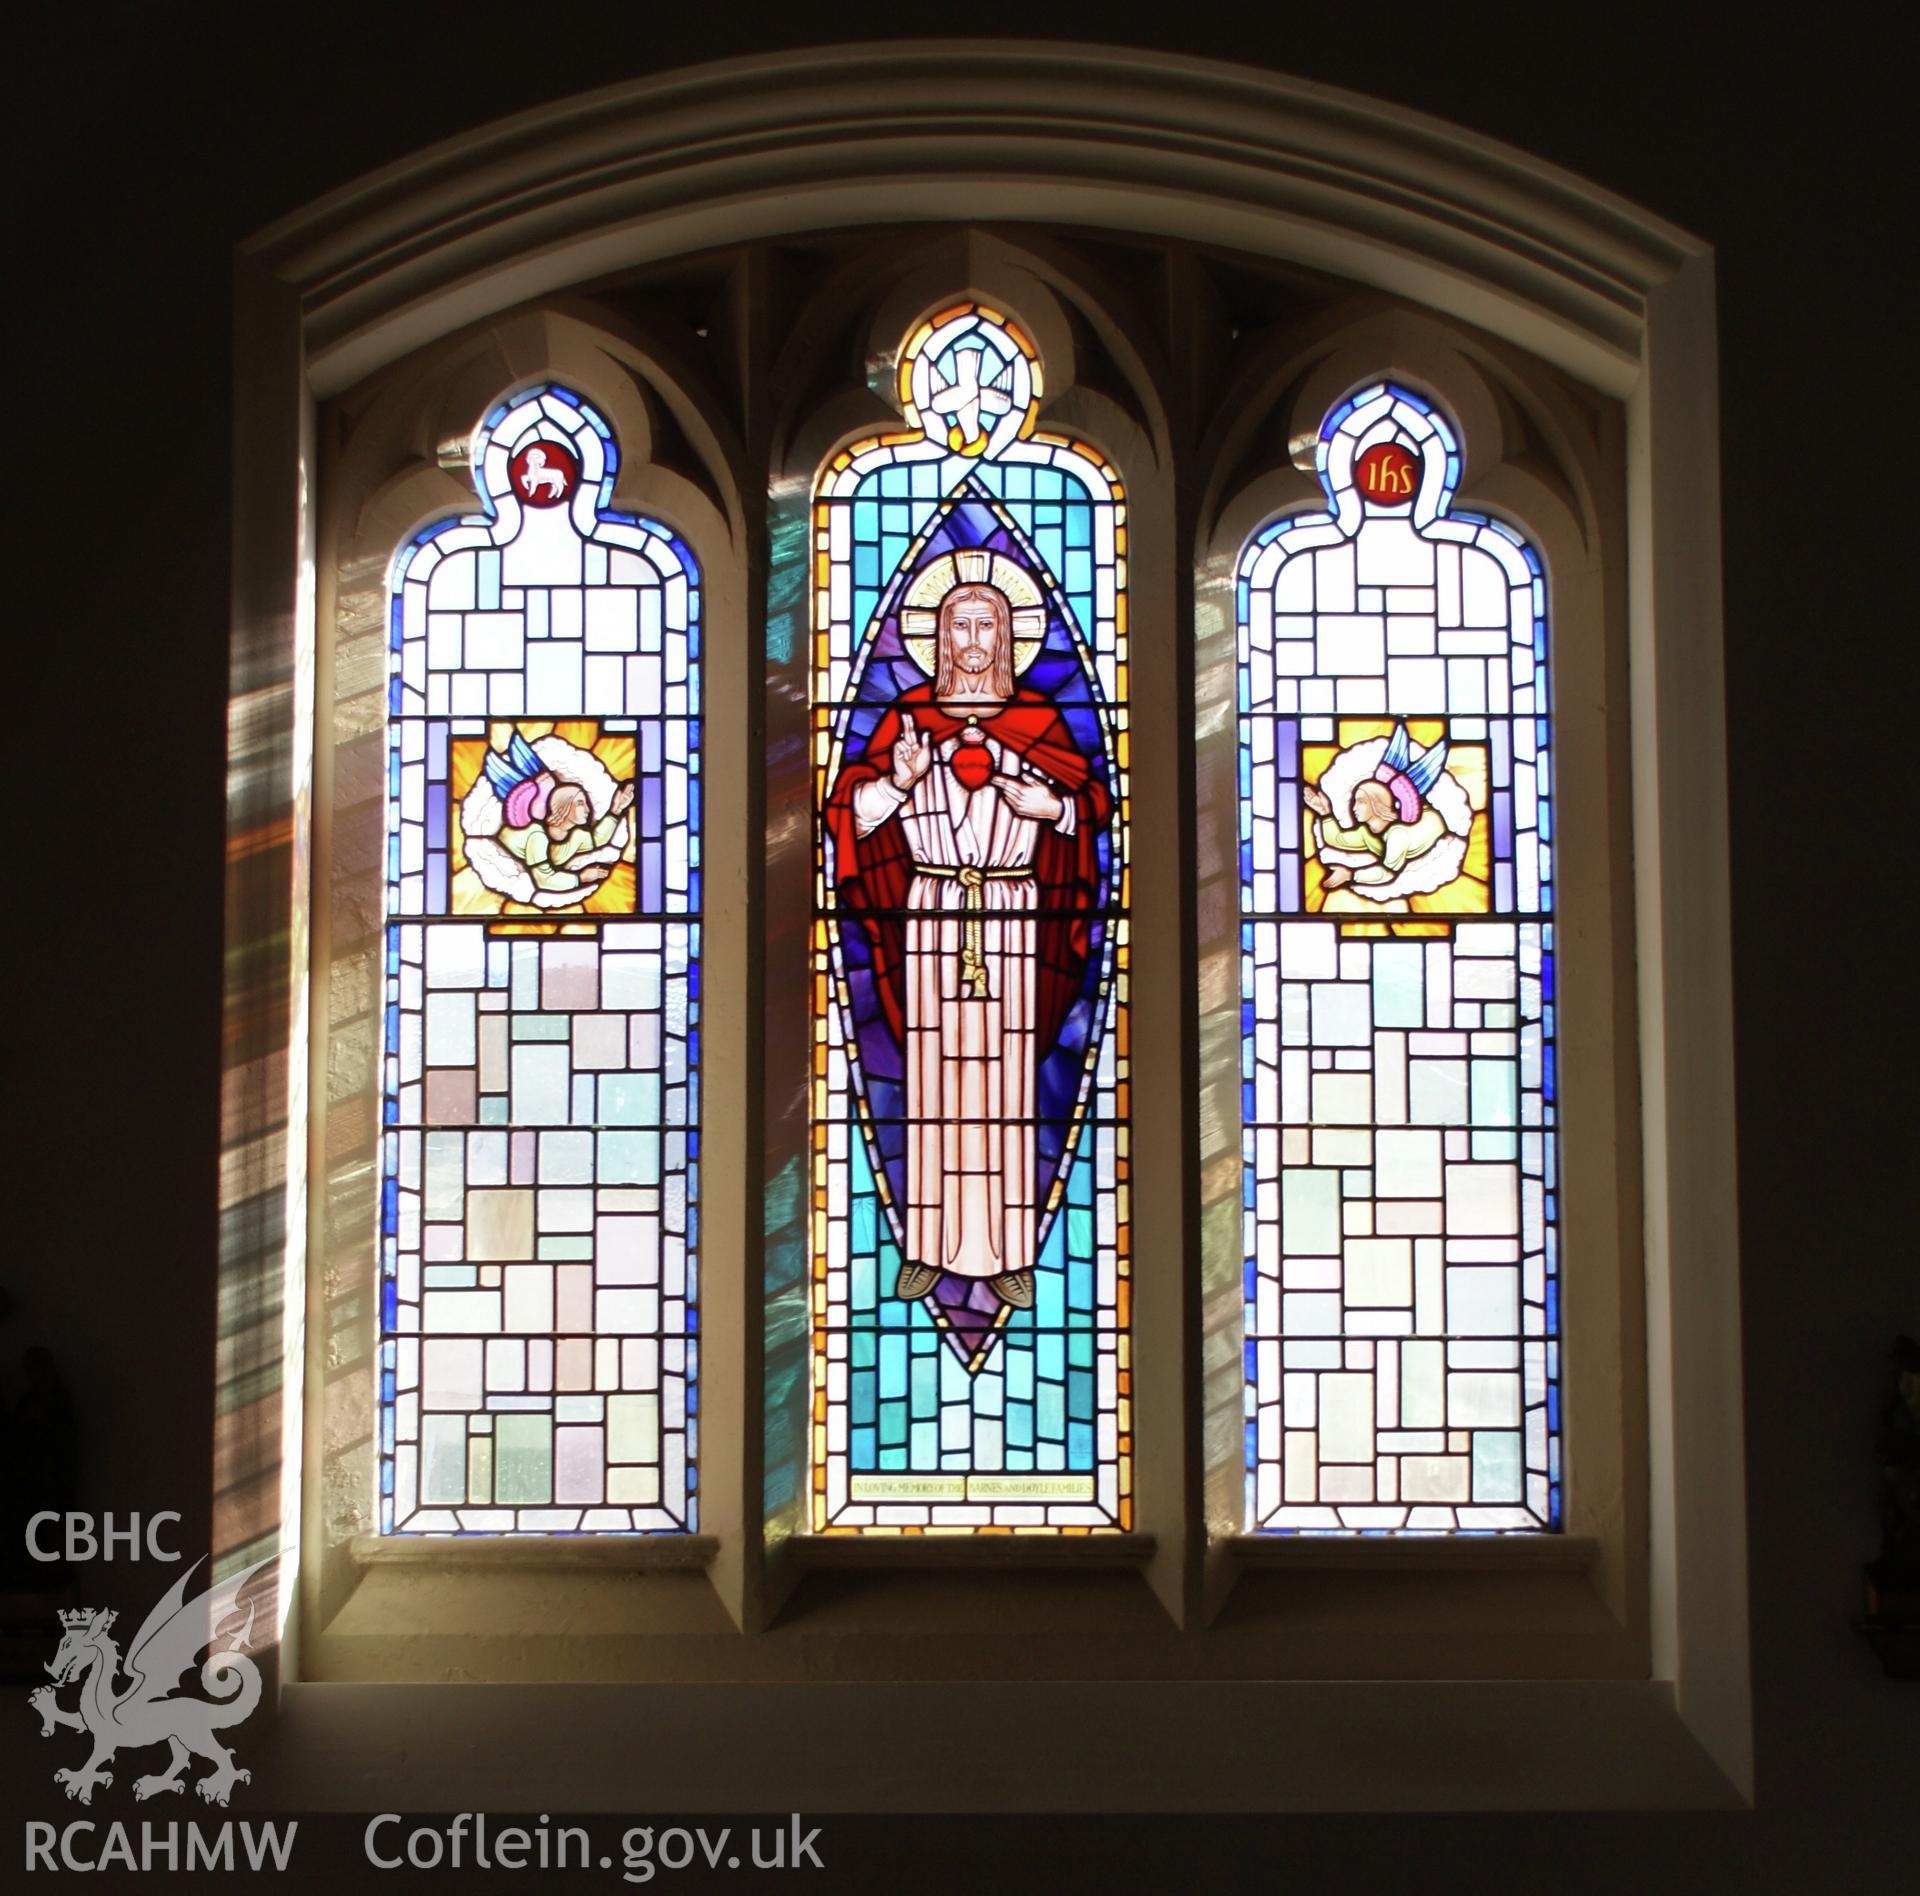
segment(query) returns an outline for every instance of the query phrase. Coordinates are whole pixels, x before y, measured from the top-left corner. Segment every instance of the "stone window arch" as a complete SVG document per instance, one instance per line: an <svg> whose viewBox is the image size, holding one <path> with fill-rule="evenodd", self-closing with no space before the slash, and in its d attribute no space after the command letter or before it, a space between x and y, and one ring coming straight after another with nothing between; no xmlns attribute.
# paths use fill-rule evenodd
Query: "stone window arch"
<svg viewBox="0 0 1920 1896"><path fill-rule="evenodd" d="M281 1467L286 1504L257 1536L291 1543L302 1518L299 1677L577 1677L597 1631L619 1677L795 1678L809 1614L853 1677L883 1677L908 1634L936 1673L1030 1671L1025 1648L962 1661L970 1614L1011 1615L1078 1668L1115 1679L1274 1678L1273 1716L1313 1676L1420 1681L1422 1730L1454 1730L1482 1680L1578 1673L1645 1687L1619 1726L1618 1800L1653 1795L1625 1734L1681 1683L1687 1723L1736 1785L1746 1777L1734 1319L1725 1005L1695 1003L1725 971L1717 607L1712 568L1711 260L1696 242L1597 192L1411 115L1223 67L1084 48L912 47L672 75L544 113L459 140L265 232L242 257L236 673L258 762L236 802L236 827L290 820L294 870L238 855L232 909L242 936L295 941L293 1009L236 1009L234 1201L284 1203L293 1240L235 1218L224 1268L238 1300L290 1293L283 1427L226 1445L231 1466ZM630 505L684 531L709 576L705 990L749 997L708 1024L704 1174L706 1286L701 1532L588 1555L557 1542L418 1550L365 1533L350 1282L327 1250L351 1222L357 1129L329 1098L346 1042L318 1017L355 999L326 956L355 918L349 743L337 742L376 561L453 481L440 454L505 387L540 375L580 388L623 432ZM1133 661L1134 1064L1135 1214L1136 1278L1135 1516L1125 1532L1052 1540L837 1542L805 1531L810 1460L802 1253L807 822L804 553L812 476L833 444L892 421L881 388L910 316L967 297L1021 311L1058 391L1043 423L1099 443L1128 484ZM1562 641L1588 653L1558 777L1570 930L1584 936L1586 1081L1566 1175L1596 1268L1569 1332L1569 1528L1513 1546L1259 1545L1242 1535L1239 1254L1225 1046L1232 565L1254 527L1313 492L1296 447L1342 392L1399 376L1448 407L1468 448L1463 492L1535 533L1553 577ZM967 123L927 144L887 121L890 98L938 59ZM517 1634L539 1599L567 1602L569 1637ZM1577 1689L1540 1685L1542 1719L1564 1719ZM647 1571L639 1593L613 1585L607 1563ZM1059 1770L1098 1772L1096 1739Z"/></svg>

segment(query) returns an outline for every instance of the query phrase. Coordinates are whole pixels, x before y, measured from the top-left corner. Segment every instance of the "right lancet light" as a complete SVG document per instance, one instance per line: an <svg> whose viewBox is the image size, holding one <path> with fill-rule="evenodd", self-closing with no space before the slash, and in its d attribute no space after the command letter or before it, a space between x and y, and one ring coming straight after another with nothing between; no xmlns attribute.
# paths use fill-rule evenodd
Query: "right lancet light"
<svg viewBox="0 0 1920 1896"><path fill-rule="evenodd" d="M1283 518L1254 535L1237 572L1247 1527L1268 1532L1540 1532L1561 1528L1556 1108L1546 589L1538 556L1506 525L1452 508L1460 450L1444 418L1416 394L1380 383L1339 404L1322 425L1316 462L1332 508Z"/></svg>

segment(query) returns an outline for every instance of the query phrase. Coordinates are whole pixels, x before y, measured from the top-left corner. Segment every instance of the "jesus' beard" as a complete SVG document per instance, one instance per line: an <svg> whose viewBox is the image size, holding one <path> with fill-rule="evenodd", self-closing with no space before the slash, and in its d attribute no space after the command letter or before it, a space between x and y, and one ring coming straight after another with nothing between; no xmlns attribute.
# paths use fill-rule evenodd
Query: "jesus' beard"
<svg viewBox="0 0 1920 1896"><path fill-rule="evenodd" d="M964 671L956 664L952 636L943 629L940 639L934 686L936 700L976 699L1001 703L1011 698L1014 684L1010 641L1003 632L996 641L992 664L981 672Z"/></svg>

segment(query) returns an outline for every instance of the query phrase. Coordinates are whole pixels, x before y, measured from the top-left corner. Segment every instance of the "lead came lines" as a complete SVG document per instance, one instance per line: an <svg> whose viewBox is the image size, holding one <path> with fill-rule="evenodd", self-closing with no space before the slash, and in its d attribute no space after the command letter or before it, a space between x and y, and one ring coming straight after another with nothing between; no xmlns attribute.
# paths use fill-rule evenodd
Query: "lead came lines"
<svg viewBox="0 0 1920 1896"><path fill-rule="evenodd" d="M1545 587L1536 558L1510 528L1453 510L1459 451L1438 411L1408 391L1376 384L1329 415L1318 448L1330 510L1277 523L1254 536L1239 583L1244 1217L1246 1233L1247 1526L1301 1532L1539 1531L1560 1526L1552 867Z"/></svg>
<svg viewBox="0 0 1920 1896"><path fill-rule="evenodd" d="M396 561L393 589L382 1165L381 1529L390 1532L690 1531L696 1517L699 951L699 587L693 555L667 528L609 512L618 452L607 425L577 395L545 383L497 405L478 428L472 460L483 512L428 527Z"/></svg>

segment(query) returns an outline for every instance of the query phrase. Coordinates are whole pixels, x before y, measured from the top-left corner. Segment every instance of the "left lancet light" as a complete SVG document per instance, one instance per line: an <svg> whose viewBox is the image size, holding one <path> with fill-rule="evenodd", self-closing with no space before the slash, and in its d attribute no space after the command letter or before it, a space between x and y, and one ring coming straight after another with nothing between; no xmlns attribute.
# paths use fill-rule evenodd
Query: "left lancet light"
<svg viewBox="0 0 1920 1896"><path fill-rule="evenodd" d="M697 1266L700 890L700 570L672 528L610 507L617 450L606 421L577 393L548 382L513 394L482 418L467 455L481 508L417 533L393 566L380 1239L382 1291L380 1528L393 1533L681 1532L697 1525Z"/></svg>

